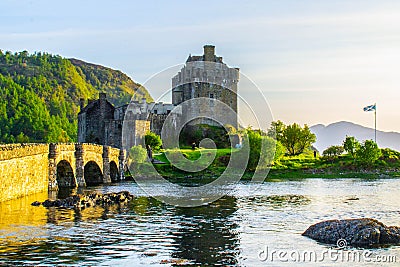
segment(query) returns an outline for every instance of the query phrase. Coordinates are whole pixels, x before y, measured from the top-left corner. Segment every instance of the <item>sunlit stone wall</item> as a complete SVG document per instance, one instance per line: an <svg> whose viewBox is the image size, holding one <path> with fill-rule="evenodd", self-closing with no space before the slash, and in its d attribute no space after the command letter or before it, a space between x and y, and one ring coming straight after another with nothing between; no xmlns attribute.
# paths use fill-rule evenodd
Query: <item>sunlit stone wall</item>
<svg viewBox="0 0 400 267"><path fill-rule="evenodd" d="M0 202L7 200L24 196L35 193L43 192L48 190L49 162L48 164L49 144L11 144L9 145L0 145Z"/></svg>

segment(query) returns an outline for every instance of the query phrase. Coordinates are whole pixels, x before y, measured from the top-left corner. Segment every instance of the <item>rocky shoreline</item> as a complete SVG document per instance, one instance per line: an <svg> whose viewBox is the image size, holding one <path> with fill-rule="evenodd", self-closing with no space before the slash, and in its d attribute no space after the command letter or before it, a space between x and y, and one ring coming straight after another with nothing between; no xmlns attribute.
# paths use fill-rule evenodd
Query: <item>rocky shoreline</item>
<svg viewBox="0 0 400 267"><path fill-rule="evenodd" d="M75 195L68 197L64 199L60 199L52 200L48 199L43 202L36 201L31 204L33 206L39 206L41 205L48 208L49 207L72 208L82 209L84 208L98 206L98 205L103 206L118 204L128 203L134 197L127 191L123 191L116 193L108 193L104 194L98 193L92 193L84 195Z"/></svg>
<svg viewBox="0 0 400 267"><path fill-rule="evenodd" d="M387 226L377 220L369 218L362 218L358 219L330 220L320 222L310 226L302 235L313 239L317 241L329 244L336 244L340 247L344 247L343 244L350 246L361 247L371 247L392 244L400 244L400 227L394 226ZM342 241L341 245L338 244Z"/></svg>

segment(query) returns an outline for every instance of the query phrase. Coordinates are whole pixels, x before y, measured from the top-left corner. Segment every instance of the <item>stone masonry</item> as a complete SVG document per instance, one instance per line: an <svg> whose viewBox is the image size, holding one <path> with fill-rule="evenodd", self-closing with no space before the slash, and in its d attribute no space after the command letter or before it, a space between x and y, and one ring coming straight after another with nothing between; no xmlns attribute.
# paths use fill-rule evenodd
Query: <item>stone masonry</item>
<svg viewBox="0 0 400 267"><path fill-rule="evenodd" d="M119 149L106 146L75 143L77 144L18 144L0 145L0 201L3 201L49 190L56 190L60 187L83 187L87 185L92 185L117 181L123 179L123 173L126 155L124 151Z"/></svg>
<svg viewBox="0 0 400 267"><path fill-rule="evenodd" d="M85 143L94 143L128 150L133 146L145 144L143 138L147 131L152 131L159 135L168 116L173 117L172 121L176 121L178 125L189 117L200 118L189 123L194 124L206 124L222 126L210 119L204 118L204 114L211 117L216 114L224 114L224 125L229 124L236 128L238 127L237 118L237 95L239 76L239 68L229 68L223 61L221 57L215 56L215 46L205 44L203 56L195 56L189 55L185 65L177 75L172 78L172 104L162 103L146 103L144 98L141 102L133 101L126 105L119 107L115 107L107 100L106 94L101 93L98 100L90 100L85 107L85 101L81 98L81 110L78 116L78 142ZM209 101L195 101L191 104L185 104L185 101L193 99L209 99ZM224 105L214 105L217 100Z"/></svg>

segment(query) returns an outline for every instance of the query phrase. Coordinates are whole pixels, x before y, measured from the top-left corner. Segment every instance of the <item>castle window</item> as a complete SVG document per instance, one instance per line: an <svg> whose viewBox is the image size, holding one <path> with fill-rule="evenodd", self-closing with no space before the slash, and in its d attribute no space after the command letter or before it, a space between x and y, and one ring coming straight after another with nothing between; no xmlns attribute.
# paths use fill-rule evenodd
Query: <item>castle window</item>
<svg viewBox="0 0 400 267"><path fill-rule="evenodd" d="M214 94L212 93L210 93L209 97L212 98L214 98Z"/></svg>
<svg viewBox="0 0 400 267"><path fill-rule="evenodd" d="M154 110L154 114L157 114L157 110Z"/></svg>
<svg viewBox="0 0 400 267"><path fill-rule="evenodd" d="M197 97L200 97L200 94L198 94Z"/></svg>

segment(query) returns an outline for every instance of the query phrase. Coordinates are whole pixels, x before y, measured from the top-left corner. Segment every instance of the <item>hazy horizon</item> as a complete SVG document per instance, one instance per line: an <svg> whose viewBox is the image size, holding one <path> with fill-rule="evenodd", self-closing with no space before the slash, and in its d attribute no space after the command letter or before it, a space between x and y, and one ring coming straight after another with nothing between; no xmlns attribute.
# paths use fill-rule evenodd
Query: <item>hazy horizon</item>
<svg viewBox="0 0 400 267"><path fill-rule="evenodd" d="M173 65L184 63L188 55L201 55L203 45L212 44L216 46L216 54L224 58L224 62L233 67L237 67L259 87L270 104L274 118L289 123L295 122L310 125L321 124L325 125L340 121L348 121L372 128L374 124L373 113L361 110L365 106L377 103L378 130L400 132L398 122L397 100L400 96L398 72L400 68L400 1L334 1L326 2L304 1L253 1L249 3L235 1L167 2L120 1L111 5L105 1L72 1L61 3L46 0L40 1L16 1L7 0L2 2L2 9L8 11L0 19L0 49L14 51L43 51L67 57L72 57L121 70L143 85L149 77ZM148 88L155 100L163 93Z"/></svg>

